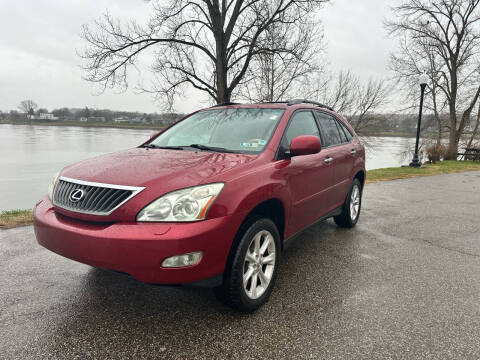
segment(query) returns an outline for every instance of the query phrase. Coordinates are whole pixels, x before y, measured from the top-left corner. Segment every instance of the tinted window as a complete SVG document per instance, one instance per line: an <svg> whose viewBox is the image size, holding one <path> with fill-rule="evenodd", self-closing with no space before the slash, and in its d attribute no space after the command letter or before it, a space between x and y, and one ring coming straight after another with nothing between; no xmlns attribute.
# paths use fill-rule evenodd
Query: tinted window
<svg viewBox="0 0 480 360"><path fill-rule="evenodd" d="M310 111L300 111L302 112L297 112L293 115L288 128L285 134L288 148L292 139L298 136L305 135L311 135L319 137L319 131L315 119L313 115Z"/></svg>
<svg viewBox="0 0 480 360"><path fill-rule="evenodd" d="M338 121L337 123L338 123L340 129L343 130L344 136L345 134L346 142L350 142L352 140L353 136L350 131L342 122Z"/></svg>
<svg viewBox="0 0 480 360"><path fill-rule="evenodd" d="M334 118L328 115L322 113L318 113L318 115L324 141L324 147L334 146L340 144L344 142L340 135L336 122Z"/></svg>
<svg viewBox="0 0 480 360"><path fill-rule="evenodd" d="M340 135L341 141L343 143L347 143L348 141L346 136L339 122L337 120L336 122L337 128Z"/></svg>

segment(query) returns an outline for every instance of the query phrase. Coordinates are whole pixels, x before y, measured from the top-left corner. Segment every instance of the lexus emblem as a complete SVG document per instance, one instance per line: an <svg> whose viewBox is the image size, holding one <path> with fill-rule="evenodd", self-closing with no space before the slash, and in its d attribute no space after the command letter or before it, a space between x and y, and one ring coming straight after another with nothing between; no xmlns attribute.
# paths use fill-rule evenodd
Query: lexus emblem
<svg viewBox="0 0 480 360"><path fill-rule="evenodd" d="M83 190L79 189L76 189L72 191L69 196L69 200L74 203L78 202L83 199L84 195L85 197L85 193Z"/></svg>

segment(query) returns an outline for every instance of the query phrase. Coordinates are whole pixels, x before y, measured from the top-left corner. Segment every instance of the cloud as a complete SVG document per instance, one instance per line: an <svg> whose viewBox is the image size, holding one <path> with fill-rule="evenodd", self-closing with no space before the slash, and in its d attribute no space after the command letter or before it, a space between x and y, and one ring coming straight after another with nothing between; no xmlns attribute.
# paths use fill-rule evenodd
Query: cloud
<svg viewBox="0 0 480 360"><path fill-rule="evenodd" d="M40 1L22 0L0 2L0 12L3 16L0 25L0 110L15 109L21 100L31 98L41 106L49 109L66 106L71 107L92 107L151 112L159 110L148 94L137 94L132 89L119 95L110 90L99 96L95 96L96 88L82 79L81 61L76 54L76 49L81 50L84 44L79 36L81 24L90 23L107 10L114 16L124 19L130 19L133 13L140 23L149 17L150 4L143 0L97 0L93 1L77 0L44 0ZM356 2L349 0L335 0L332 4L327 6L321 13L328 43L329 60L334 69L348 68L363 77L384 76L390 43L385 39L382 22L388 11L385 1L375 0ZM205 97L195 91L190 91L184 98L179 100L176 107L180 112L189 112L205 105ZM135 84L139 78L133 75L131 83ZM143 78L148 80L148 73L143 72Z"/></svg>

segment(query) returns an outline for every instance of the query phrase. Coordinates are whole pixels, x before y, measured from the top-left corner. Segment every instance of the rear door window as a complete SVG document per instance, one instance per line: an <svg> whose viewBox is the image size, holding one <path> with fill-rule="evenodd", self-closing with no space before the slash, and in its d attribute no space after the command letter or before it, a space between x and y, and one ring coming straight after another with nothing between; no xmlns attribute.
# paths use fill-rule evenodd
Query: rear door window
<svg viewBox="0 0 480 360"><path fill-rule="evenodd" d="M317 112L323 139L324 143L323 146L328 147L335 146L343 143L344 141L338 129L336 120L331 116L321 112Z"/></svg>
<svg viewBox="0 0 480 360"><path fill-rule="evenodd" d="M353 136L350 131L341 121L337 121L338 126L341 131L345 136L346 142L350 142L353 138Z"/></svg>
<svg viewBox="0 0 480 360"><path fill-rule="evenodd" d="M346 143L348 142L345 134L339 123L336 121L337 128L340 136L341 142L342 143Z"/></svg>

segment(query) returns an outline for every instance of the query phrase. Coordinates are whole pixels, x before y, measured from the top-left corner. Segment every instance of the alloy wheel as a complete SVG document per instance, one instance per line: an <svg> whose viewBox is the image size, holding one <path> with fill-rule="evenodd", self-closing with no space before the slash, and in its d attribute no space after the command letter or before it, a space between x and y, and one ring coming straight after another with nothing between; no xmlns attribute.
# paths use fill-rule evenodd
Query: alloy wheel
<svg viewBox="0 0 480 360"><path fill-rule="evenodd" d="M246 295L253 300L260 298L266 291L272 279L275 267L275 254L276 250L275 241L272 234L268 231L264 230L257 233L252 239L245 256L243 268L243 285Z"/></svg>
<svg viewBox="0 0 480 360"><path fill-rule="evenodd" d="M355 184L352 189L350 199L350 210L351 220L354 221L357 219L360 209L361 192L359 186Z"/></svg>

